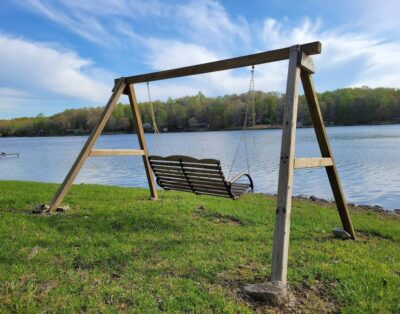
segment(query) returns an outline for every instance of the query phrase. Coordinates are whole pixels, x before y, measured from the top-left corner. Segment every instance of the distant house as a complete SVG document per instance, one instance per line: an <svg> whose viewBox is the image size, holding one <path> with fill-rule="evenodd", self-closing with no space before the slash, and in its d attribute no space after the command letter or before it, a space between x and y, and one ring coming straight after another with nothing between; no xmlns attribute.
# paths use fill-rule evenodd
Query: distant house
<svg viewBox="0 0 400 314"><path fill-rule="evenodd" d="M153 130L152 124L147 122L143 124L143 128L145 132L152 132Z"/></svg>
<svg viewBox="0 0 400 314"><path fill-rule="evenodd" d="M77 135L86 134L86 131L82 128L78 128L76 129L67 129L65 130L66 134L71 135Z"/></svg>
<svg viewBox="0 0 400 314"><path fill-rule="evenodd" d="M194 123L193 128L201 129L204 129L209 128L209 123L201 122L195 124Z"/></svg>

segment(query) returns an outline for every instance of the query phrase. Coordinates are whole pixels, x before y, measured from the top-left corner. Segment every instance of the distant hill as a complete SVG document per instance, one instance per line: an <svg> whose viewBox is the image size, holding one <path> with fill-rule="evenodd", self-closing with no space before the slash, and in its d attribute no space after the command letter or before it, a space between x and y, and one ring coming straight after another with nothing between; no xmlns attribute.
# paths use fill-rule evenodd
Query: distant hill
<svg viewBox="0 0 400 314"><path fill-rule="evenodd" d="M218 130L240 128L243 124L245 108L249 98L247 93L238 95L234 94L214 98L205 96L200 92L196 95L174 99L170 98L166 101L157 101L153 102L158 127L161 131ZM318 95L325 122L329 125L400 123L400 89L386 88L348 88L325 92ZM91 108L86 107L81 109L69 109L57 114L47 117L41 114L35 117L27 117L8 120L0 120L0 136L35 136L87 134L94 126L102 109L101 107ZM285 95L275 92L266 92L256 91L254 95L256 118L256 125L264 127L275 127L281 125ZM105 128L105 132L132 132L132 114L128 105L118 104ZM304 97L300 96L299 125L307 126L311 123ZM148 132L152 129L150 110L150 104L145 102L140 104L143 122ZM252 117L250 113L248 123L252 126Z"/></svg>

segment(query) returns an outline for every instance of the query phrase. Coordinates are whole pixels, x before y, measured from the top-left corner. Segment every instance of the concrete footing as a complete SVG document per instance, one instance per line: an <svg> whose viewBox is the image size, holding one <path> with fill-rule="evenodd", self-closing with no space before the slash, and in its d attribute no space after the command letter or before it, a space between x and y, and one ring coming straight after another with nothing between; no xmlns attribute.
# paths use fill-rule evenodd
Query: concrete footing
<svg viewBox="0 0 400 314"><path fill-rule="evenodd" d="M245 294L254 300L272 305L280 305L285 304L293 300L294 298L290 288L286 285L279 282L263 282L265 283L253 284L247 285L242 288Z"/></svg>

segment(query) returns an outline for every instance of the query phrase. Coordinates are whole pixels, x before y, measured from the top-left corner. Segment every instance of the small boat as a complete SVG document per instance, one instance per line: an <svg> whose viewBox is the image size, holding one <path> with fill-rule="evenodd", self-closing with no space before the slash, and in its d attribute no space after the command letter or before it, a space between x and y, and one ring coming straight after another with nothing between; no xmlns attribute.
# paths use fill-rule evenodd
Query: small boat
<svg viewBox="0 0 400 314"><path fill-rule="evenodd" d="M12 157L16 157L19 158L19 153L9 153L1 152L0 154L0 158Z"/></svg>

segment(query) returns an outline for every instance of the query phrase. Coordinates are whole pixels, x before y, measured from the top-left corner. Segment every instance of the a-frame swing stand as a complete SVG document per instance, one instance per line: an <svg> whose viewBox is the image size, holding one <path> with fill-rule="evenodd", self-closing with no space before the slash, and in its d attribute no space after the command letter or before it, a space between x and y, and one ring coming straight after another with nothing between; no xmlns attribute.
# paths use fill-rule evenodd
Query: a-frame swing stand
<svg viewBox="0 0 400 314"><path fill-rule="evenodd" d="M284 60L289 60L288 76L284 109L277 202L272 259L271 282L246 287L248 293L274 303L284 302L287 297L287 270L289 245L290 219L292 198L293 176L294 169L317 167L325 167L336 203L343 227L355 240L355 234L348 210L345 198L339 179L335 163L326 132L312 78L314 71L311 55L321 54L321 42L314 42L250 55L170 70L128 77L117 79L111 96L101 115L99 120L88 139L83 148L50 204L50 211L55 211L62 201L87 158L93 156L119 155L142 156L152 199L157 199L157 192L148 158L148 153L143 130L141 118L133 84L206 73ZM128 95L139 142L140 149L94 149L94 144L104 128L119 98L123 93ZM296 125L298 109L298 94L300 80L302 84L322 157L314 158L295 158Z"/></svg>

